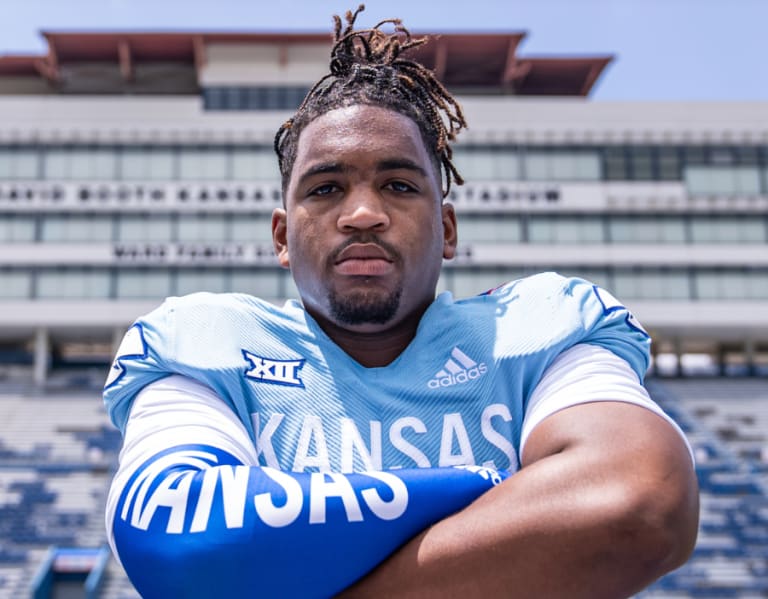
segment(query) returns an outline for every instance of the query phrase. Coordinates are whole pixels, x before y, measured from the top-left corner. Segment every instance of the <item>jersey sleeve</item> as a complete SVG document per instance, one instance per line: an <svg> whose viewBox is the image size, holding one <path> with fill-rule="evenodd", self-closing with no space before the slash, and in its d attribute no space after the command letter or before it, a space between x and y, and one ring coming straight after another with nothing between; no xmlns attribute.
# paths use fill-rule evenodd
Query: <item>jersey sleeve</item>
<svg viewBox="0 0 768 599"><path fill-rule="evenodd" d="M650 351L651 339L634 314L608 291L598 286L578 278L568 279L564 292L580 313L583 330L577 343L587 343L605 348L620 357L631 367L642 382L650 363Z"/></svg>
<svg viewBox="0 0 768 599"><path fill-rule="evenodd" d="M505 478L506 473L479 467L412 469L354 473L291 473L258 466L256 453L247 431L225 403L203 384L173 374L144 388L134 400L126 426L119 467L108 494L106 522L110 546L142 597L330 597L353 584L419 531L461 509Z"/></svg>
<svg viewBox="0 0 768 599"><path fill-rule="evenodd" d="M117 351L106 380L103 392L103 397L107 411L113 423L124 433L133 399L144 386L173 373L173 369L167 363L175 358L174 340L175 298L167 298L163 304L153 311L137 320L127 331Z"/></svg>
<svg viewBox="0 0 768 599"><path fill-rule="evenodd" d="M642 381L650 363L651 338L630 310L606 290L586 280L575 277L568 278L553 272L544 272L505 284L485 295L495 298L503 327L501 334L506 341L503 347L514 356L524 356L526 363L525 395L529 394L545 370L560 353L577 344L584 343L603 347L625 360Z"/></svg>

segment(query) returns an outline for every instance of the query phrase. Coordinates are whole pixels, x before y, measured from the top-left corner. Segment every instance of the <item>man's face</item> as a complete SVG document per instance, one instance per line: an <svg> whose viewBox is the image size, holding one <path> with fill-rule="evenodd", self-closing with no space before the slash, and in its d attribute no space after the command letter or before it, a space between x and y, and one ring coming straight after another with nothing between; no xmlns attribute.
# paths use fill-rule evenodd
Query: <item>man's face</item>
<svg viewBox="0 0 768 599"><path fill-rule="evenodd" d="M331 322L344 328L364 332L383 330L414 314L418 316L433 299L442 259L453 257L456 243L456 222L452 206L442 203L439 174L424 144L417 125L407 117L380 107L356 105L330 111L311 122L300 134L294 166L285 192L285 209L275 210L272 223L274 245L281 265L290 268L306 309L317 319Z"/></svg>

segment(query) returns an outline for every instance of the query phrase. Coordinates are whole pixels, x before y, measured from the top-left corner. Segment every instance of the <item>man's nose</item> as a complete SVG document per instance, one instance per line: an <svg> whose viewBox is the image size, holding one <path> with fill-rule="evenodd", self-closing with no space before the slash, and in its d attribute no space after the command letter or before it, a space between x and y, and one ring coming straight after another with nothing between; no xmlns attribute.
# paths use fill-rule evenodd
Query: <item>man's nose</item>
<svg viewBox="0 0 768 599"><path fill-rule="evenodd" d="M385 201L376 190L368 189L352 190L344 200L338 222L338 228L343 231L356 230L383 230L387 228L390 222L389 215L386 209Z"/></svg>

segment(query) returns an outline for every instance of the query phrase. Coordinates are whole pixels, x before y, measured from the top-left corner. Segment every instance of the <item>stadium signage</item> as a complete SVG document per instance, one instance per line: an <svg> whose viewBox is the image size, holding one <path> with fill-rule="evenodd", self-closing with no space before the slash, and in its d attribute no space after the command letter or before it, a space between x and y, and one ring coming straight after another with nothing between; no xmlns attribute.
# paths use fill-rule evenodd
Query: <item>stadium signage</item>
<svg viewBox="0 0 768 599"><path fill-rule="evenodd" d="M248 264L274 261L274 252L272 246L267 244L225 243L121 243L113 245L112 252L113 261L120 263L141 264L161 264L165 265L184 264Z"/></svg>

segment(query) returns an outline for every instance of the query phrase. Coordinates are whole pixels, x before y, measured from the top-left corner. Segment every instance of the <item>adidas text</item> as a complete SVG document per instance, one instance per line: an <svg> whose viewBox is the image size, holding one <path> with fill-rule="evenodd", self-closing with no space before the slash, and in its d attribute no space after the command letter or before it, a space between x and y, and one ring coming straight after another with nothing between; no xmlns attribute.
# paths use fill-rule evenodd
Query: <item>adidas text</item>
<svg viewBox="0 0 768 599"><path fill-rule="evenodd" d="M434 389L442 387L449 387L458 384L462 384L478 378L487 372L487 368L484 362L473 367L459 372L455 374L451 374L447 373L443 376L441 376L431 379L428 384L429 388Z"/></svg>

